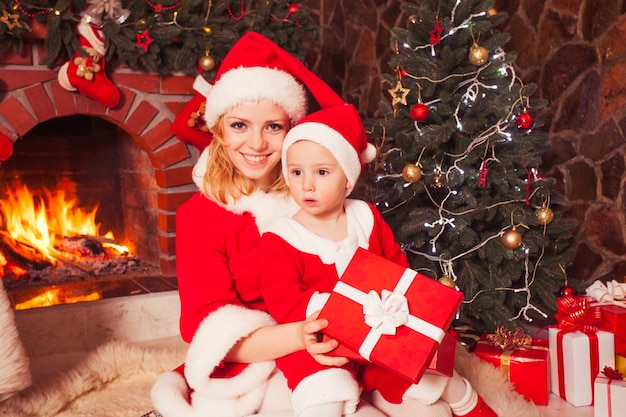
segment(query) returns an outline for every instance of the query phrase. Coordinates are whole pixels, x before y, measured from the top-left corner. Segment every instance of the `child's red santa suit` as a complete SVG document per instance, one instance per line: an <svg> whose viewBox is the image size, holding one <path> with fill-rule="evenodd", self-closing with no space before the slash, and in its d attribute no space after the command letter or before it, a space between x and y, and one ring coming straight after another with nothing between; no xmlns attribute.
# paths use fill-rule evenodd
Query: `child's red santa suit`
<svg viewBox="0 0 626 417"><path fill-rule="evenodd" d="M183 339L190 343L184 366L162 375L152 389L151 398L157 412L165 417L239 417L256 413L265 397L266 385L275 367L274 361L246 364L224 362L224 358L237 342L259 328L276 323L267 313L260 292L260 279L258 267L260 235L275 218L293 214L298 207L282 193L257 191L223 203L207 193L204 186L210 145L203 152L194 169L194 180L201 190L179 208L177 215L177 272L181 306L180 328ZM307 113L306 87L320 107L329 107L343 102L330 87L310 71L298 60L261 35L251 32L243 36L228 53L220 66L213 85L203 91L207 98L204 116L207 126L213 127L223 113L241 102L265 99L280 105L294 124Z"/></svg>

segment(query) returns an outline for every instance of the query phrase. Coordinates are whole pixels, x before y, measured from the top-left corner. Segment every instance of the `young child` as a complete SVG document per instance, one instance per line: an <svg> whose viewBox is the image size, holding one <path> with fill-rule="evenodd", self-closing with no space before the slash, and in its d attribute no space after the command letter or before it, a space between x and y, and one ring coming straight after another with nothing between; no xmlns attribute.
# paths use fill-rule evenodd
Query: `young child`
<svg viewBox="0 0 626 417"><path fill-rule="evenodd" d="M367 202L347 198L356 184L364 163L372 162L376 150L368 142L362 122L354 106L344 105L318 111L304 118L287 133L282 150L282 170L293 198L300 208L293 217L283 217L272 223L262 237L262 291L269 313L280 323L301 320L320 310L328 299L335 284L346 268L357 248L361 247L393 261L404 267L409 267L407 259L395 240L391 230L375 207ZM375 365L351 363L341 368L325 367L316 362L310 353L304 350L276 360L277 365L285 375L292 390L292 404L297 417L340 416L353 412L359 400L360 390L378 390L387 401L398 403L410 398L429 405L442 398L449 404L455 416L475 417L479 416L496 417L495 413L482 400L467 381L456 373L451 377L426 374L415 385Z"/></svg>

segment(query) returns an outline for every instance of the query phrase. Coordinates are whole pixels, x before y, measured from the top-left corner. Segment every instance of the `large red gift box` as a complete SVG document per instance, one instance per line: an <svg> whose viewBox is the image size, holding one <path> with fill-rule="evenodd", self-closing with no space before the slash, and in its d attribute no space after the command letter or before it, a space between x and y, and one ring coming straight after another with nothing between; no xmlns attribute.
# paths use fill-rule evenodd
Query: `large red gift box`
<svg viewBox="0 0 626 417"><path fill-rule="evenodd" d="M330 325L322 331L328 336L337 340L346 348L360 354L364 359L398 374L414 383L418 381L432 360L463 299L463 294L432 279L363 249L359 247L343 275L334 288L329 299L322 309L318 317L328 319Z"/></svg>
<svg viewBox="0 0 626 417"><path fill-rule="evenodd" d="M508 378L514 385L517 392L538 405L548 405L550 391L550 376L548 339L532 339L532 345L526 349L505 349L504 351L488 342L485 334L478 342L474 351L475 355L505 372Z"/></svg>
<svg viewBox="0 0 626 417"><path fill-rule="evenodd" d="M615 342L615 353L619 355L626 356L626 308L617 305L609 304L593 304L601 309L603 321L598 326L603 330L608 331L614 334Z"/></svg>

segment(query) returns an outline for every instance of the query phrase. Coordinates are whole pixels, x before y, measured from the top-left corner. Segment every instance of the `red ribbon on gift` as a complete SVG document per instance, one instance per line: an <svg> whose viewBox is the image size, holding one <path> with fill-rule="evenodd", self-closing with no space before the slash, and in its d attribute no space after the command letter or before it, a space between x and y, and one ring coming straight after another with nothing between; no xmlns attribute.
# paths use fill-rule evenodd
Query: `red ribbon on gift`
<svg viewBox="0 0 626 417"><path fill-rule="evenodd" d="M606 366L605 366L602 372L607 378L612 380L616 379L618 380L622 380L623 378L622 374L618 371L610 367Z"/></svg>
<svg viewBox="0 0 626 417"><path fill-rule="evenodd" d="M612 417L612 407L611 388L611 384L613 380L623 380L621 373L611 367L605 366L602 373L608 379L607 386L607 395L608 413L608 417Z"/></svg>
<svg viewBox="0 0 626 417"><path fill-rule="evenodd" d="M557 313L555 316L560 330L557 334L557 346L559 395L566 400L563 355L563 336L568 333L576 331L580 331L585 333L589 339L590 357L590 364L591 386L593 391L595 377L599 374L599 352L597 335L595 333L598 329L598 325L602 320L602 310L597 306L590 306L587 296L562 296L557 301Z"/></svg>
<svg viewBox="0 0 626 417"><path fill-rule="evenodd" d="M559 329L564 333L572 332L577 330L586 333L594 333L599 330L598 326L602 321L602 312L599 306L591 306L586 296L562 296L557 301L557 313L555 317L558 323Z"/></svg>

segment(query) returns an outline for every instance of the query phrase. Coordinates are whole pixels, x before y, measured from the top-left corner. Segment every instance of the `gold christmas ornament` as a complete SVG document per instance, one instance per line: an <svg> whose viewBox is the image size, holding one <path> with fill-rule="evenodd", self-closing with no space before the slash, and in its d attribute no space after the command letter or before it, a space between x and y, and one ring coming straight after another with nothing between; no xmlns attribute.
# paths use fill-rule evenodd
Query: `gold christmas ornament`
<svg viewBox="0 0 626 417"><path fill-rule="evenodd" d="M403 86L400 80L397 80L396 86L394 88L388 89L388 91L392 98L392 106L399 104L407 105L407 99L406 101L407 96L410 92L410 89Z"/></svg>
<svg viewBox="0 0 626 417"><path fill-rule="evenodd" d="M504 233L501 239L504 246L509 249L516 249L521 245L522 241L522 236L517 230L515 226L513 226L512 229Z"/></svg>
<svg viewBox="0 0 626 417"><path fill-rule="evenodd" d="M542 225L546 225L551 223L554 217L554 213L553 212L550 208L545 205L541 205L543 206L539 208L535 211L535 215L538 220Z"/></svg>
<svg viewBox="0 0 626 417"><path fill-rule="evenodd" d="M203 71L208 71L212 70L215 66L215 62L214 58L207 53L199 59L199 64Z"/></svg>
<svg viewBox="0 0 626 417"><path fill-rule="evenodd" d="M140 19L135 25L135 30L137 33L141 33L149 27L148 23L146 19Z"/></svg>
<svg viewBox="0 0 626 417"><path fill-rule="evenodd" d="M22 26L19 20L19 15L16 13L10 13L5 10L2 12L2 16L0 16L0 22L4 23L9 31L9 32L16 27L18 28L22 28Z"/></svg>
<svg viewBox="0 0 626 417"><path fill-rule="evenodd" d="M489 54L487 49L474 43L470 49L469 56L469 60L472 64L477 66L481 66L487 62Z"/></svg>
<svg viewBox="0 0 626 417"><path fill-rule="evenodd" d="M402 171L402 176L405 181L409 183L414 183L420 180L422 176L422 171L420 166L416 164L407 164Z"/></svg>
<svg viewBox="0 0 626 417"><path fill-rule="evenodd" d="M441 181L441 171L438 169L437 169L434 175L433 183L429 185L433 188L439 188L443 187L443 183Z"/></svg>
<svg viewBox="0 0 626 417"><path fill-rule="evenodd" d="M455 281L447 276L444 275L438 279L438 282L448 287L452 288L456 288L456 284Z"/></svg>
<svg viewBox="0 0 626 417"><path fill-rule="evenodd" d="M211 35L212 33L212 28L209 26L205 26L204 25L203 30L206 35Z"/></svg>

